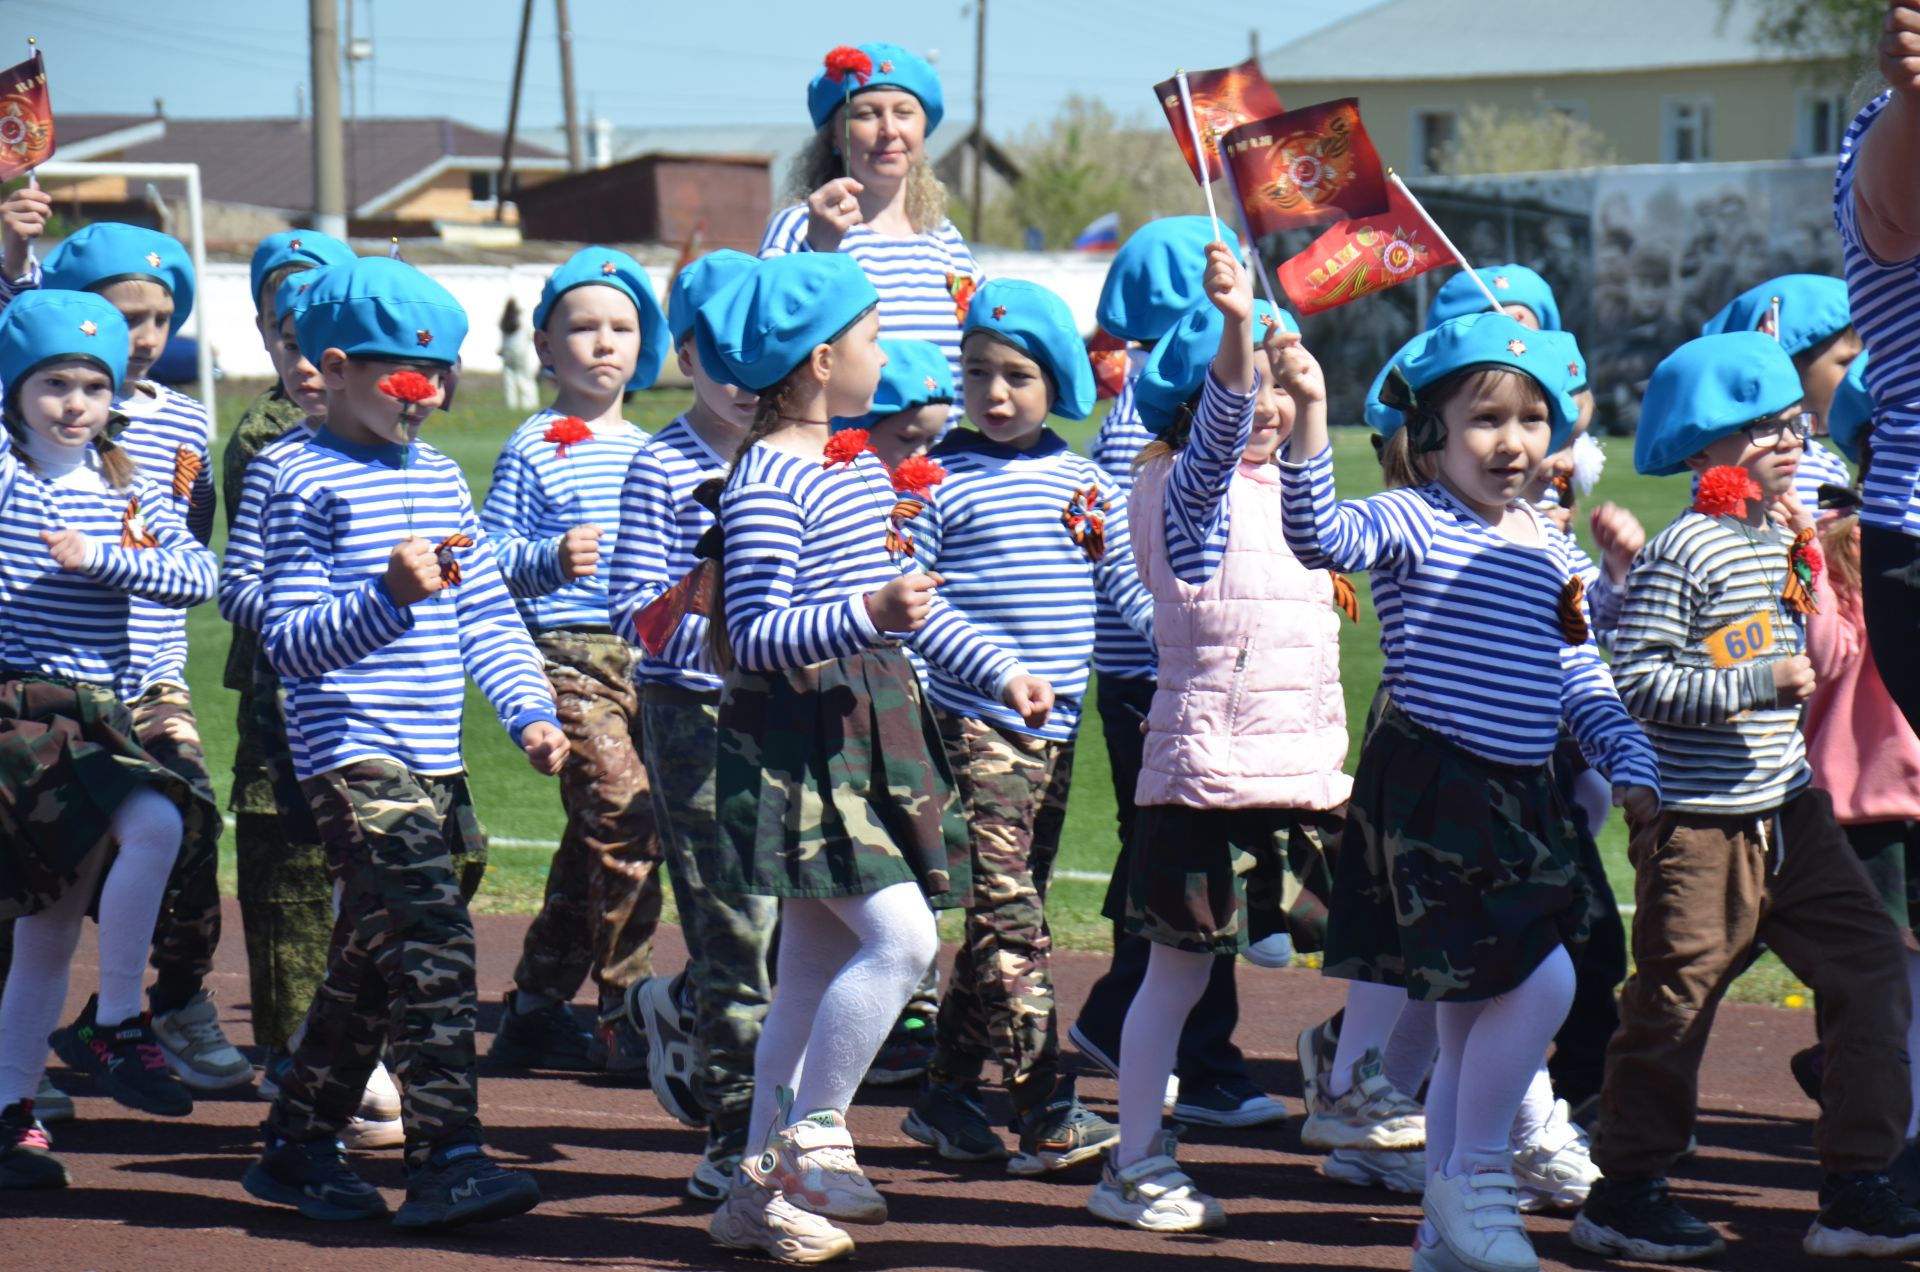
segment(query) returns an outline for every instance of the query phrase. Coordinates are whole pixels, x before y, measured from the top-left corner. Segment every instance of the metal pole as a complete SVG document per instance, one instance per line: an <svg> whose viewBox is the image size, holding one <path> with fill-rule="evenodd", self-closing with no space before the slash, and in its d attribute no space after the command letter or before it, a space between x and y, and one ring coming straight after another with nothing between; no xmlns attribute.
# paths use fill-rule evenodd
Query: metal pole
<svg viewBox="0 0 1920 1272"><path fill-rule="evenodd" d="M984 124L984 73L986 49L987 0L974 0L976 8L976 66L974 92L975 115L973 139L971 209L970 235L976 239L982 234L983 176L983 155L986 139Z"/></svg>
<svg viewBox="0 0 1920 1272"><path fill-rule="evenodd" d="M534 0L524 0L519 33L507 124L503 143L500 168L496 185L496 205L494 218L496 222L504 221L505 196L509 188L512 170L512 152L515 141L531 20Z"/></svg>
<svg viewBox="0 0 1920 1272"><path fill-rule="evenodd" d="M337 0L309 0L311 76L313 87L312 148L314 169L314 228L343 240L347 234L339 66L340 57Z"/></svg>
<svg viewBox="0 0 1920 1272"><path fill-rule="evenodd" d="M571 41L572 37L569 13L568 0L555 0L556 11L565 126L567 144L569 171L578 173L584 169L583 148L577 109Z"/></svg>
<svg viewBox="0 0 1920 1272"><path fill-rule="evenodd" d="M218 440L218 425L213 368L213 353L205 292L192 317L197 348L197 374L200 399L209 415L209 441ZM195 163L185 173L190 254L196 279L204 280L206 276L206 257L200 169Z"/></svg>

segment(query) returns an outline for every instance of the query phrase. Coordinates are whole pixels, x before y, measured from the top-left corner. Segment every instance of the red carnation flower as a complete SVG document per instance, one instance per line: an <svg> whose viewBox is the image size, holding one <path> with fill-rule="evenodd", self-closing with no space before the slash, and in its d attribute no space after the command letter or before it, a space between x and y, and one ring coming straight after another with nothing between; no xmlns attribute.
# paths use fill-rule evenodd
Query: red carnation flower
<svg viewBox="0 0 1920 1272"><path fill-rule="evenodd" d="M911 456L901 462L892 472L892 486L898 493L927 496L933 487L943 482L947 474L943 466L936 461L925 456Z"/></svg>
<svg viewBox="0 0 1920 1272"><path fill-rule="evenodd" d="M556 456L565 457L571 445L590 440L593 436L591 428L580 417L568 416L553 421L543 435L544 440L556 443Z"/></svg>
<svg viewBox="0 0 1920 1272"><path fill-rule="evenodd" d="M857 47L841 45L830 50L825 57L824 62L827 78L838 84L843 84L847 75L852 74L858 83L864 85L872 75L873 65L870 56Z"/></svg>
<svg viewBox="0 0 1920 1272"><path fill-rule="evenodd" d="M1727 465L1711 468L1702 475L1696 492L1693 508L1704 515L1746 517L1748 501L1761 499L1763 493L1745 468Z"/></svg>
<svg viewBox="0 0 1920 1272"><path fill-rule="evenodd" d="M380 392L407 403L417 403L429 400L436 396L439 390L433 380L417 371L401 370L392 373L380 380L376 386Z"/></svg>
<svg viewBox="0 0 1920 1272"><path fill-rule="evenodd" d="M822 467L829 468L842 464L850 464L861 454L871 449L868 429L847 429L835 433L827 440Z"/></svg>

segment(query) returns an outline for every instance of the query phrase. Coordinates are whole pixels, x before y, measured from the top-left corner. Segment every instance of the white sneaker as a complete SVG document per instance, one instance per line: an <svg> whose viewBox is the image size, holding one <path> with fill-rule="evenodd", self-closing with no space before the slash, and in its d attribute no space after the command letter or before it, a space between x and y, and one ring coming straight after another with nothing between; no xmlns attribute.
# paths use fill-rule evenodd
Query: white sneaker
<svg viewBox="0 0 1920 1272"><path fill-rule="evenodd" d="M1345 1094L1334 1098L1328 1094L1325 1074L1319 1075L1312 1088L1301 1136L1303 1147L1325 1151L1346 1148L1379 1151L1406 1151L1425 1147L1425 1119L1421 1107L1386 1081L1378 1049L1370 1049L1352 1066L1353 1084Z"/></svg>
<svg viewBox="0 0 1920 1272"><path fill-rule="evenodd" d="M1277 932L1250 944L1241 954L1248 961L1260 967L1276 969L1288 967L1291 963L1294 951L1290 935L1285 932Z"/></svg>
<svg viewBox="0 0 1920 1272"><path fill-rule="evenodd" d="M1150 1232L1188 1232L1210 1230L1224 1226L1226 1217L1219 1201L1199 1191L1173 1158L1174 1137L1162 1134L1159 1152L1116 1171L1111 1152L1107 1153L1100 1180L1090 1194L1086 1206L1092 1214L1110 1222Z"/></svg>
<svg viewBox="0 0 1920 1272"><path fill-rule="evenodd" d="M1531 1212L1543 1209L1576 1209L1585 1203L1593 1184L1601 1177L1601 1171L1592 1163L1587 1136L1570 1120L1567 1102L1556 1100L1548 1121L1530 1141L1513 1151L1513 1171L1520 1193L1520 1210Z"/></svg>
<svg viewBox="0 0 1920 1272"><path fill-rule="evenodd" d="M33 1115L43 1123L49 1123L73 1120L75 1113L72 1097L57 1087L44 1071L33 1098Z"/></svg>
<svg viewBox="0 0 1920 1272"><path fill-rule="evenodd" d="M706 1122L705 1111L698 1096L697 1080L700 1064L696 1017L682 1009L674 991L674 978L654 976L635 983L627 992L627 1011L648 1041L647 1067L649 1083L663 1109L683 1125L704 1129Z"/></svg>
<svg viewBox="0 0 1920 1272"><path fill-rule="evenodd" d="M843 1116L831 1110L819 1110L775 1133L771 1145L745 1169L779 1192L794 1205L835 1221L867 1224L885 1223L888 1205L860 1169Z"/></svg>
<svg viewBox="0 0 1920 1272"><path fill-rule="evenodd" d="M377 1122L397 1121L402 1115L401 1098L391 1073L385 1064L381 1062L371 1073L355 1115L356 1119Z"/></svg>
<svg viewBox="0 0 1920 1272"><path fill-rule="evenodd" d="M340 1143L348 1149L361 1150L381 1149L400 1146L405 1142L404 1123L399 1117L376 1120L357 1114L349 1118L339 1137Z"/></svg>
<svg viewBox="0 0 1920 1272"><path fill-rule="evenodd" d="M1332 1018L1303 1029L1296 1039L1297 1058L1301 1070L1303 1091L1310 1111L1320 1082L1325 1072L1331 1068L1337 1044L1337 1034L1332 1027Z"/></svg>
<svg viewBox="0 0 1920 1272"><path fill-rule="evenodd" d="M1329 1179L1356 1187L1379 1187L1395 1193L1418 1195L1424 1191L1426 1180L1425 1150L1395 1151L1369 1151L1338 1149L1329 1154L1320 1165L1320 1172Z"/></svg>
<svg viewBox="0 0 1920 1272"><path fill-rule="evenodd" d="M167 1064L187 1087L197 1090L221 1090L251 1083L254 1067L223 1035L211 992L203 989L177 1010L151 1016L152 1028Z"/></svg>
<svg viewBox="0 0 1920 1272"><path fill-rule="evenodd" d="M730 1190L714 1214L709 1226L710 1237L718 1244L735 1249L763 1251L779 1262L798 1264L820 1263L847 1257L855 1247L849 1235L824 1218L794 1205L776 1189L759 1182L746 1170L735 1173Z"/></svg>
<svg viewBox="0 0 1920 1272"><path fill-rule="evenodd" d="M1450 1252L1475 1272L1538 1272L1539 1262L1524 1228L1514 1176L1498 1166L1479 1165L1454 1176L1434 1174L1423 1197L1423 1211Z"/></svg>

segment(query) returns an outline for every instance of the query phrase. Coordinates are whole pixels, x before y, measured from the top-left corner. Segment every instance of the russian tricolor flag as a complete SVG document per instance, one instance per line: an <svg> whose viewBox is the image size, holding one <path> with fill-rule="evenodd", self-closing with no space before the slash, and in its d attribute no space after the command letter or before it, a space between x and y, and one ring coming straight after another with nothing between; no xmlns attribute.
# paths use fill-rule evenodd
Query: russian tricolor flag
<svg viewBox="0 0 1920 1272"><path fill-rule="evenodd" d="M1117 210L1098 217L1082 230L1071 245L1074 251L1117 251L1120 218Z"/></svg>

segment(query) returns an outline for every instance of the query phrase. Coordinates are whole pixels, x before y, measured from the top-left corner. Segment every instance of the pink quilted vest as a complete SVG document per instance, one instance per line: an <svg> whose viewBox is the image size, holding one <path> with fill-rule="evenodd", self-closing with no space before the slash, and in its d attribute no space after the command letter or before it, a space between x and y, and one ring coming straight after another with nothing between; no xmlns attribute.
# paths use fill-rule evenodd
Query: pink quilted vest
<svg viewBox="0 0 1920 1272"><path fill-rule="evenodd" d="M1154 459L1141 470L1129 499L1130 526L1139 574L1154 598L1159 670L1136 797L1140 805L1176 804L1200 808L1281 807L1323 810L1338 806L1350 796L1351 778L1342 771L1348 744L1339 662L1339 622L1329 572L1303 568L1284 543L1280 478L1274 465L1241 463L1230 481L1230 531L1222 567L1202 585L1191 585L1176 578L1168 562L1165 494L1172 458Z"/></svg>

